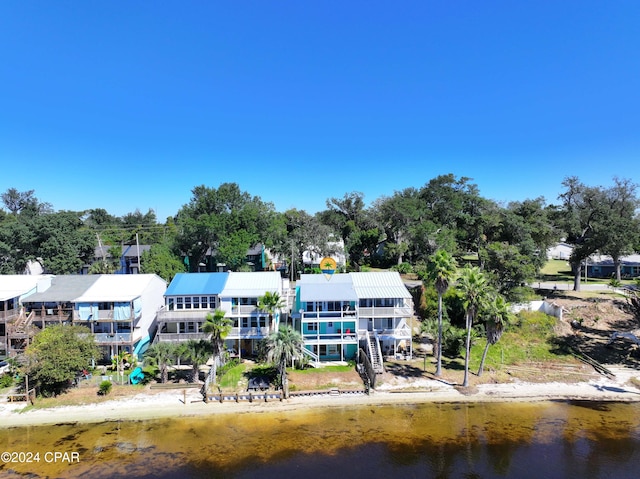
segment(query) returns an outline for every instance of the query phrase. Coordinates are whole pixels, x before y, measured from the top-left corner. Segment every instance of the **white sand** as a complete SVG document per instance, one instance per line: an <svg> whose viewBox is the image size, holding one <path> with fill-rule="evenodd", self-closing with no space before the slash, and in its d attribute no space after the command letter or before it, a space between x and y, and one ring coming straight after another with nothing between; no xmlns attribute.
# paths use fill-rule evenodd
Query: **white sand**
<svg viewBox="0 0 640 479"><path fill-rule="evenodd" d="M139 395L133 397L80 406L68 406L46 409L32 409L22 413L26 403L0 403L0 427L10 427L82 422L87 423L120 420L130 420L207 415L214 414L283 411L315 407L343 407L382 404L411 404L429 402L497 402L520 401L572 400L640 402L640 390L629 383L631 377L640 377L640 371L623 368L610 368L616 378L598 377L585 382L571 383L531 383L515 382L504 384L483 384L465 395L452 384L436 380L418 380L400 379L391 384L382 385L368 396L363 394L351 394L295 397L282 401L277 400L235 403L231 401L220 403L216 402L205 404L197 390L187 390L186 405L183 390L179 389Z"/></svg>

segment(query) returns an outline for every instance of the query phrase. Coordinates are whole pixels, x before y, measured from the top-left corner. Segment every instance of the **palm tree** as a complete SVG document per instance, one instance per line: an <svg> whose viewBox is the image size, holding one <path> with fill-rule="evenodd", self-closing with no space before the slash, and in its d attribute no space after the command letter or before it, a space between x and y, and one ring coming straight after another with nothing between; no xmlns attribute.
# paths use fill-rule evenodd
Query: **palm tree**
<svg viewBox="0 0 640 479"><path fill-rule="evenodd" d="M468 387L469 358L470 354L471 338L471 331L474 319L484 303L487 292L487 279L479 268L475 266L471 267L467 265L463 268L457 281L457 288L463 297L463 304L465 311L465 316L467 333L466 342L465 367L464 372L463 387Z"/></svg>
<svg viewBox="0 0 640 479"><path fill-rule="evenodd" d="M257 306L259 310L268 314L269 318L269 326L271 331L275 331L276 327L273 321L275 313L285 307L285 303L283 299L277 292L266 291L264 295L259 297L258 300Z"/></svg>
<svg viewBox="0 0 640 479"><path fill-rule="evenodd" d="M198 381L200 366L205 363L212 356L212 347L209 341L203 339L199 340L190 340L182 344L178 348L178 352L179 356L192 363L192 369L190 382L194 383Z"/></svg>
<svg viewBox="0 0 640 479"><path fill-rule="evenodd" d="M266 360L277 367L284 396L288 398L288 386L286 372L286 364L291 363L297 358L301 357L303 353L304 341L301 334L288 325L278 331L270 334L266 339L265 348L266 346Z"/></svg>
<svg viewBox="0 0 640 479"><path fill-rule="evenodd" d="M498 294L494 296L492 300L486 304L486 315L488 316L486 326L487 341L483 353L478 372L478 376L482 375L485 359L490 345L496 344L500 339L505 327L509 323L511 316L509 306L504 297Z"/></svg>
<svg viewBox="0 0 640 479"><path fill-rule="evenodd" d="M145 362L151 365L159 367L161 383L165 384L168 380L168 370L171 365L173 365L176 355L176 347L174 344L165 342L158 342L149 347L145 353Z"/></svg>
<svg viewBox="0 0 640 479"><path fill-rule="evenodd" d="M442 344L442 318L443 312L442 299L457 272L457 265L455 260L446 250L440 249L429 259L427 272L429 280L433 282L438 295L438 327L436 376L441 376Z"/></svg>
<svg viewBox="0 0 640 479"><path fill-rule="evenodd" d="M219 360L222 364L223 359L222 354L224 350L224 340L231 331L233 324L231 319L225 317L225 312L218 309L212 314L208 313L202 326L202 332L208 334L212 348L213 362L207 382L212 382L216 385L217 365Z"/></svg>

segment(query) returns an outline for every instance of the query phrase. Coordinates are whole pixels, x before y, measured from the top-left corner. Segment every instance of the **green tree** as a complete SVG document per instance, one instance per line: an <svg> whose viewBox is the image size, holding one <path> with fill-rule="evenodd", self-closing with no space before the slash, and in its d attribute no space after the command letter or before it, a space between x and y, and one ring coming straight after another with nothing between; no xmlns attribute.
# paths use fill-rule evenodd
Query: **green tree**
<svg viewBox="0 0 640 479"><path fill-rule="evenodd" d="M483 307L487 293L487 280L485 276L479 268L474 266L473 267L466 265L460 272L456 285L457 288L462 297L463 304L465 311L465 317L467 337L465 348L465 361L463 387L468 387L469 362L471 343L471 333L473 322L480 309Z"/></svg>
<svg viewBox="0 0 640 479"><path fill-rule="evenodd" d="M574 246L569 261L574 277L574 291L580 291L581 268L586 259L605 245L607 236L607 219L608 213L606 193L602 187L589 187L580 182L577 177L568 177L562 183L566 190L560 196L563 202L562 208L556 212L555 217L559 227L566 233L566 241Z"/></svg>
<svg viewBox="0 0 640 479"><path fill-rule="evenodd" d="M168 242L163 242L151 245L150 249L142 253L141 258L141 267L143 272L149 274L155 274L170 283L174 276L179 273L185 272L185 265L183 260L176 254L172 250Z"/></svg>
<svg viewBox="0 0 640 479"><path fill-rule="evenodd" d="M34 233L34 242L27 248L28 256L41 262L45 271L54 274L77 274L85 264L91 263L94 258L97 239L91 231L84 226L80 213L68 211L39 215L28 225Z"/></svg>
<svg viewBox="0 0 640 479"><path fill-rule="evenodd" d="M194 383L198 381L199 377L200 366L206 363L211 356L213 351L211 342L206 340L190 340L178 346L178 355L192 364L192 368L190 382Z"/></svg>
<svg viewBox="0 0 640 479"><path fill-rule="evenodd" d="M267 362L276 366L285 398L288 398L288 384L286 370L286 365L293 362L296 359L302 357L304 345L304 341L302 335L289 326L287 326L269 334L265 341L266 356Z"/></svg>
<svg viewBox="0 0 640 479"><path fill-rule="evenodd" d="M160 375L160 380L164 385L168 380L169 367L173 365L177 355L177 348L174 344L166 342L157 342L150 346L145 353L144 357L144 361L146 364L154 366L158 368Z"/></svg>
<svg viewBox="0 0 640 479"><path fill-rule="evenodd" d="M29 375L31 381L35 382L43 395L57 394L68 389L79 372L90 367L93 360L99 356L99 349L95 342L95 338L86 327L67 325L54 325L45 328L35 335L33 342L26 349L24 355L25 360L22 372Z"/></svg>
<svg viewBox="0 0 640 479"><path fill-rule="evenodd" d="M236 183L224 183L216 189L201 185L192 190L192 200L180 209L176 217L177 236L176 247L187 256L191 271L197 271L198 265L206 260L208 251L213 255L207 267L212 271L217 263L223 263L233 267L243 263L249 248L268 235L270 220L275 216L273 204L263 202L259 197L253 197L239 189Z"/></svg>
<svg viewBox="0 0 640 479"><path fill-rule="evenodd" d="M344 195L343 198L331 198L326 201L327 209L317 215L322 223L331 227L342 239L346 249L346 253L351 264L357 269L360 265L355 260L363 261L364 255L364 250L362 249L365 245L357 235L362 231L373 230L375 227L370 211L365 208L364 197L363 193L359 192L352 192Z"/></svg>
<svg viewBox="0 0 640 479"><path fill-rule="evenodd" d="M122 350L117 354L112 357L112 369L117 371L118 375L120 379L120 383L124 383L124 372L126 364L130 365L133 361L134 356L126 350Z"/></svg>
<svg viewBox="0 0 640 479"><path fill-rule="evenodd" d="M259 310L268 314L270 330L274 331L277 327L274 321L275 313L281 311L285 306L285 300L276 292L266 291L264 295L258 297L258 301L257 306Z"/></svg>
<svg viewBox="0 0 640 479"><path fill-rule="evenodd" d="M436 376L441 376L442 348L442 336L443 296L447 291L457 272L457 265L455 260L446 250L440 249L431 257L427 265L427 276L429 281L434 285L438 295L438 325L437 348L437 359Z"/></svg>
<svg viewBox="0 0 640 479"><path fill-rule="evenodd" d="M207 384L210 382L217 383L217 366L218 362L223 363L224 341L231 331L233 324L231 319L225 317L225 312L218 309L213 314L208 313L202 326L202 331L209 336L213 357L213 361L208 378Z"/></svg>
<svg viewBox="0 0 640 479"><path fill-rule="evenodd" d="M622 281L621 268L621 257L634 252L634 247L640 239L640 221L635 212L640 206L640 202L636 194L637 185L626 179L614 178L614 186L606 190L606 205L608 213L604 218L606 235L605 241L600 251L611 256L615 269L615 280Z"/></svg>
<svg viewBox="0 0 640 479"><path fill-rule="evenodd" d="M508 304L503 296L496 294L486 305L482 315L486 317L485 329L486 327L486 344L482 356L478 371L478 376L482 376L485 361L488 350L490 346L496 344L500 339L505 328L509 324L512 315Z"/></svg>

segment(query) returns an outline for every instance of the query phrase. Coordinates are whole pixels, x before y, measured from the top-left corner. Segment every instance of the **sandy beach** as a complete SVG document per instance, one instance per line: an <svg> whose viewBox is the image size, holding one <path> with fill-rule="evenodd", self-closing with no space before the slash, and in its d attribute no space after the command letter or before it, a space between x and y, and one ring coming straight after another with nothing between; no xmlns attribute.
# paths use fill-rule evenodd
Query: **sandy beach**
<svg viewBox="0 0 640 479"><path fill-rule="evenodd" d="M348 394L293 397L286 400L243 402L228 401L204 403L197 389L186 390L186 404L184 390L180 389L139 394L135 396L92 404L41 409L37 408L24 411L25 403L0 403L0 428L71 423L94 423L124 420L141 420L157 418L202 416L220 414L263 413L321 407L372 406L386 404L411 404L429 402L443 403L468 402L493 402L574 400L636 402L640 401L640 390L629 383L630 378L640 376L639 370L625 368L611 368L616 377L611 378L599 376L584 382L570 383L536 383L516 382L497 384L482 384L468 390L435 379L403 380L384 385L369 394Z"/></svg>

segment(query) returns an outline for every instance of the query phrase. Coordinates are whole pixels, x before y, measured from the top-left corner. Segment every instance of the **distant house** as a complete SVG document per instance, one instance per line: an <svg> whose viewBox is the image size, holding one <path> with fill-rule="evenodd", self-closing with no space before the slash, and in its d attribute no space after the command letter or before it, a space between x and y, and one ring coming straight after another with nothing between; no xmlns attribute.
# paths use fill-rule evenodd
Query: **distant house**
<svg viewBox="0 0 640 479"><path fill-rule="evenodd" d="M147 245L125 244L120 247L121 252L117 261L118 265L113 274L139 274L141 270L140 265L140 260L143 253L151 249L151 245ZM91 267L94 263L102 261L113 262L114 259L112 253L114 247L104 245L100 245L95 248L93 264L85 264L79 274L88 275Z"/></svg>
<svg viewBox="0 0 640 479"><path fill-rule="evenodd" d="M569 260L570 257L573 251L573 246L566 243L558 243L547 250L547 258L550 259Z"/></svg>
<svg viewBox="0 0 640 479"><path fill-rule="evenodd" d="M62 275L53 277L50 286L27 297L23 300L27 324L32 334L37 330L53 324L70 324L87 326L95 336L98 344L102 351L104 361L108 361L113 356L125 350L141 357L155 335L157 311L163 306L163 295L166 289L166 282L159 277L151 274L121 275L102 274L104 275ZM16 354L22 351L16 349L11 352Z"/></svg>
<svg viewBox="0 0 640 479"><path fill-rule="evenodd" d="M613 259L609 256L596 254L588 258L587 265L587 276L595 278L610 278L615 275L616 269ZM635 278L640 276L640 255L636 254L625 256L620 258L620 262L621 276L624 278Z"/></svg>
<svg viewBox="0 0 640 479"><path fill-rule="evenodd" d="M355 360L359 348L366 352L375 370L382 372L382 355L412 355L411 330L408 321L414 315L412 298L397 272L362 272L358 273L335 274L331 276L303 274L296 285L296 305L292 316L297 322L304 339L306 352L315 362Z"/></svg>
<svg viewBox="0 0 640 479"><path fill-rule="evenodd" d="M226 339L227 347L235 349L242 355L254 354L257 350L259 341L265 338L273 331L277 330L281 315L288 310L287 301L288 281L282 279L279 272L234 272L188 273L177 274L169 285L165 294L165 304L158 316L159 329L156 340L177 343L191 339L206 339L207 335L200 331L207 315L220 308L233 323L232 330ZM284 311L276 312L273 323L269 324L267 313L257 310L258 299L267 292L278 293L285 303Z"/></svg>
<svg viewBox="0 0 640 479"><path fill-rule="evenodd" d="M24 329L20 322L22 301L30 295L34 294L40 289L45 289L51 283L52 275L0 275L0 358L8 356L10 349L22 348L28 339L26 333L21 333ZM13 344L10 343L9 337L13 338Z"/></svg>

